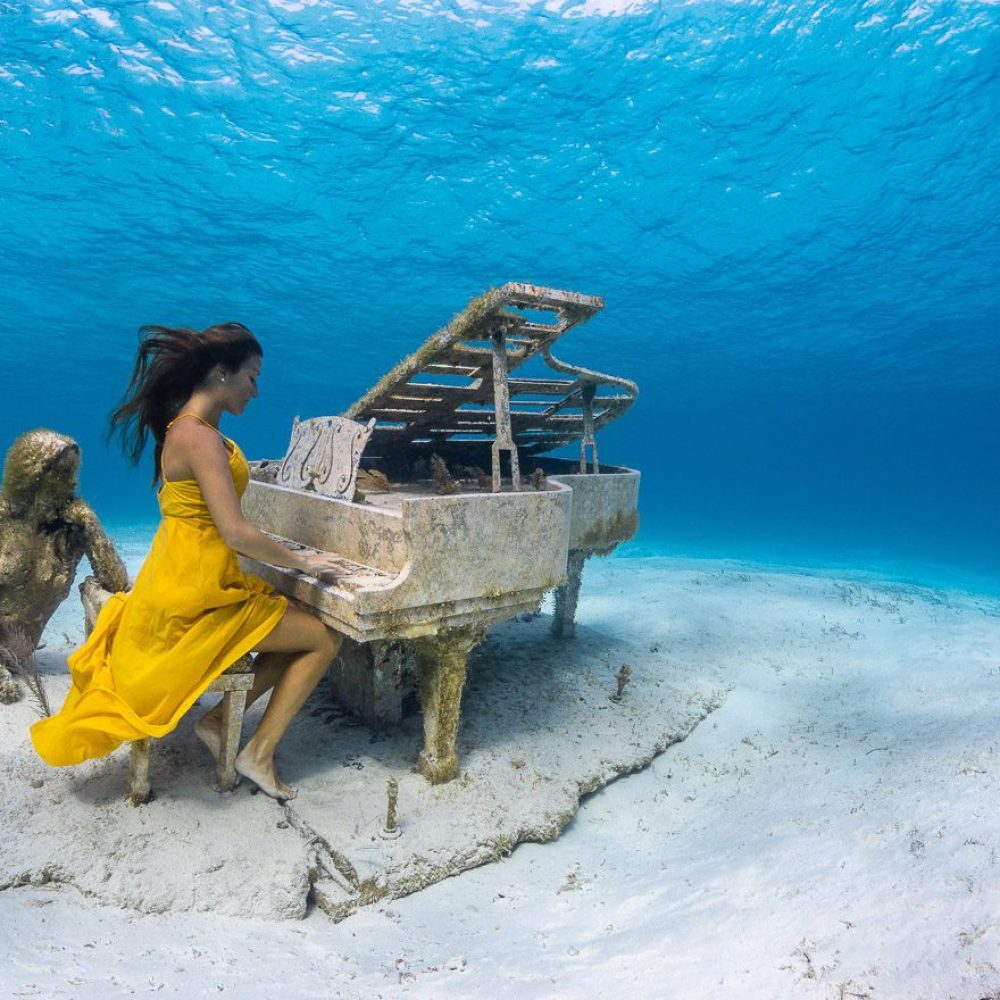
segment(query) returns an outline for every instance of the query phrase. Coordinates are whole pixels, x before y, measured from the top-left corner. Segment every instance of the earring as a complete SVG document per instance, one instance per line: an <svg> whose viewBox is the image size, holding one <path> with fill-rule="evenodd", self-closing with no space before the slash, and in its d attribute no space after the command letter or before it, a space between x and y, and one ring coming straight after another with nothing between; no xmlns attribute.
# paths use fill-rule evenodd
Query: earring
<svg viewBox="0 0 1000 1000"><path fill-rule="evenodd" d="M226 377L224 373L220 373L219 378L220 383L225 383L226 381Z"/></svg>

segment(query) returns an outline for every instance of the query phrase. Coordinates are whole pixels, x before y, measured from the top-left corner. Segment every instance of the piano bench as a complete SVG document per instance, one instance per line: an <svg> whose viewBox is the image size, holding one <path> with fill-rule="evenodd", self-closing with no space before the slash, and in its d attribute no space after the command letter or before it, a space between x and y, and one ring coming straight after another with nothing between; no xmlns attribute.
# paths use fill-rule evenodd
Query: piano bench
<svg viewBox="0 0 1000 1000"><path fill-rule="evenodd" d="M247 695L254 682L254 659L247 653L210 684L206 691L223 693L222 750L217 769L219 792L232 791L236 783L235 759L238 752ZM152 794L149 778L149 761L152 737L131 742L129 790L128 799L136 807L149 801Z"/></svg>

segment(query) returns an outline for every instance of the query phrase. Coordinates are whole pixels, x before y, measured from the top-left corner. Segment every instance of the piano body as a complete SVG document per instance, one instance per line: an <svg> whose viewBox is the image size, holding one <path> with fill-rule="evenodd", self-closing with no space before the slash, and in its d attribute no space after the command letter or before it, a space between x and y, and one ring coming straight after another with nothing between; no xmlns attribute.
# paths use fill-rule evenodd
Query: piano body
<svg viewBox="0 0 1000 1000"><path fill-rule="evenodd" d="M608 552L637 531L638 471L599 465L594 432L628 408L638 393L633 382L565 364L550 354L555 340L604 307L600 298L512 282L479 297L339 417L296 422L288 453L283 460L254 462L243 505L247 519L289 545L338 553L345 571L326 581L245 558L246 567L307 607L348 638L333 670L335 693L370 723L398 721L409 688L417 687L425 726L419 769L433 783L450 780L458 774L457 735L467 656L491 625L537 608L546 592L556 587L555 635L571 637L583 563L589 555ZM544 457L542 453L580 439L580 461ZM533 377L512 374L532 358L540 358L555 376ZM530 477L520 471L526 458L533 463Z"/></svg>

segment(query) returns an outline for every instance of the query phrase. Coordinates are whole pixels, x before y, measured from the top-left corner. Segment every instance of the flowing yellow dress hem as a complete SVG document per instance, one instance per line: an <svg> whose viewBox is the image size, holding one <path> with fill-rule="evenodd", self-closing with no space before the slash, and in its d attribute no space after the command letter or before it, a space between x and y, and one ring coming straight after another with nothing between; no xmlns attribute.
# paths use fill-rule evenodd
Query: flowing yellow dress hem
<svg viewBox="0 0 1000 1000"><path fill-rule="evenodd" d="M188 696L183 699L169 720L161 724L151 723L141 717L112 689L94 684L82 690L74 684L61 711L74 708L85 697L106 696L116 711L90 717L93 724L88 726L90 745L84 748L77 744L70 753L60 727L49 725L57 716L43 719L31 726L30 733L35 750L42 759L51 766L72 766L94 757L105 756L123 743L149 738L161 738L175 729L182 718L213 682L243 656L253 650L280 623L287 609L287 598L276 594L268 597L279 604L272 615L225 652ZM93 632L83 647L70 657L70 661L83 658L102 641L107 630L107 623L100 620L106 615L119 617L125 594L116 594L106 604L99 617Z"/></svg>

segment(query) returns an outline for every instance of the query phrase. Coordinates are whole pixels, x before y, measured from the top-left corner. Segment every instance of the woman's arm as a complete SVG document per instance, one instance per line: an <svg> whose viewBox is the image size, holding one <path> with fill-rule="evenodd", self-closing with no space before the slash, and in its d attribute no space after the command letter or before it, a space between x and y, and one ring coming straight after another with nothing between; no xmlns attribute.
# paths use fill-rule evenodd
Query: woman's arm
<svg viewBox="0 0 1000 1000"><path fill-rule="evenodd" d="M176 456L185 460L200 488L214 522L225 543L240 554L277 566L300 570L315 576L344 570L343 563L334 554L296 552L275 541L248 522L244 516L232 479L227 451L221 437L215 430L193 421L186 421L171 430L172 443L176 449Z"/></svg>

